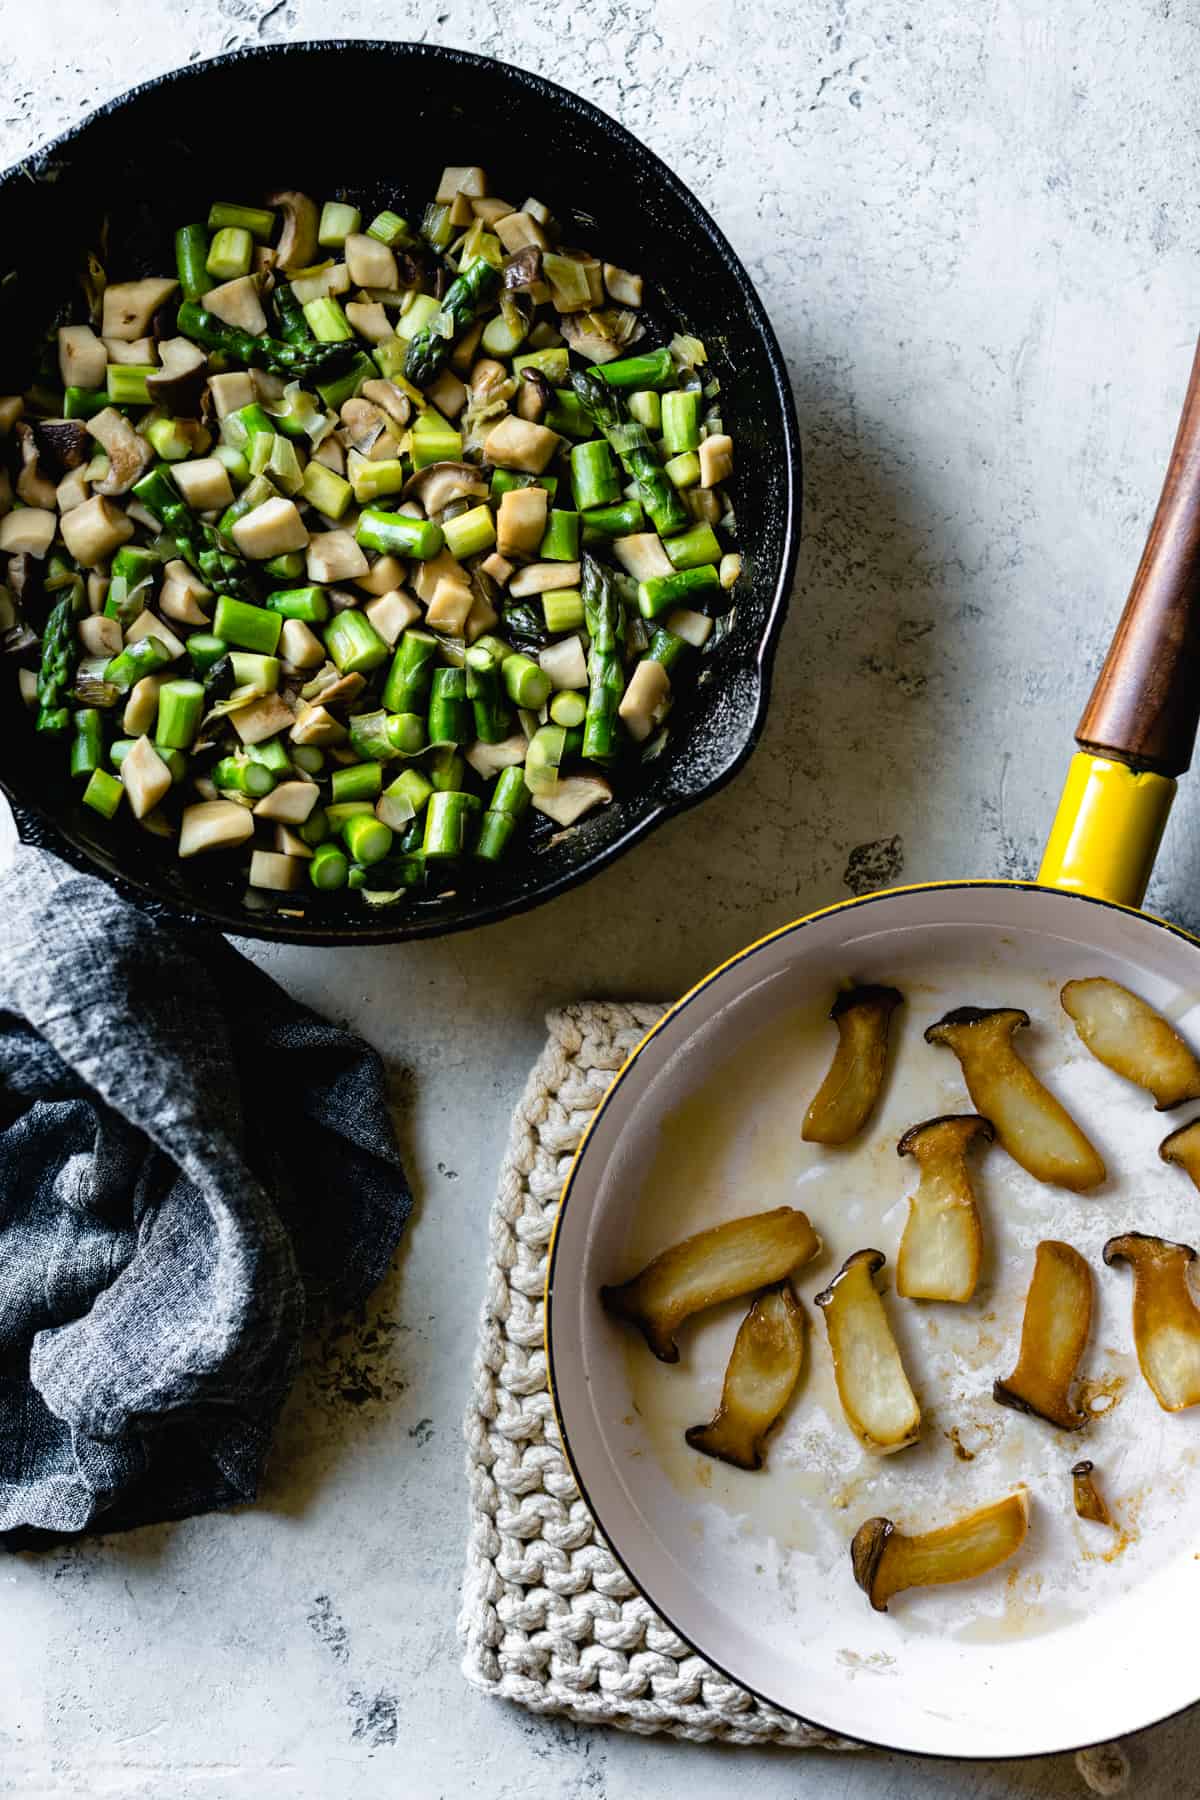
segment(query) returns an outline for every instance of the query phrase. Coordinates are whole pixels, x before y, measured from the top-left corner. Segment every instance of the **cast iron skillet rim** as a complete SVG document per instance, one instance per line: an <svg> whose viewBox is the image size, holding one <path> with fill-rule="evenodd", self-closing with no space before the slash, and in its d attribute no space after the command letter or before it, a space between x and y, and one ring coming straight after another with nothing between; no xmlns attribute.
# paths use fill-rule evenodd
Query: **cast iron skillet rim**
<svg viewBox="0 0 1200 1800"><path fill-rule="evenodd" d="M845 1732L807 1714L800 1714L777 1698L749 1684L696 1639L687 1635L629 1565L593 1502L576 1460L557 1395L553 1342L553 1302L561 1224L589 1141L610 1103L651 1039L675 1020L718 979L779 940L799 932L833 912L847 913L918 891L1006 888L1016 895L1051 894L1136 917L1199 950L1200 937L1156 915L1100 897L1026 880L978 878L924 883L874 893L820 909L766 933L706 974L647 1031L615 1076L588 1123L568 1170L554 1218L545 1286L543 1338L551 1403L563 1451L585 1507L603 1532L607 1546L632 1583L673 1631L729 1681L751 1693L757 1701L798 1721L862 1747L945 1762L1013 1762L1035 1756L1072 1754L1108 1741L1109 1733L1077 1743L978 1755L955 1752L901 1749L888 1741ZM1179 1717L1200 1703L1200 1693L1195 1699L1130 1728L1122 1735L1131 1736Z"/></svg>
<svg viewBox="0 0 1200 1800"><path fill-rule="evenodd" d="M489 905L484 896L451 918L413 918L398 907L389 921L331 929L301 921L236 912L217 901L186 907L149 881L125 870L113 875L68 838L62 825L39 801L20 797L0 771L0 789L17 808L35 814L52 838L55 851L78 870L103 880L135 904L148 900L178 923L263 941L329 946L373 945L439 937L488 925L533 909L599 873L663 823L719 791L745 766L764 729L774 662L790 596L801 536L802 470L799 431L787 368L778 339L743 263L705 207L660 157L618 121L575 92L519 66L457 48L408 40L330 38L241 47L152 77L108 100L27 157L0 171L0 191L15 177L31 179L87 133L96 120L127 108L145 94L232 64L350 50L413 58L453 67L457 63L498 70L561 110L582 112L602 136L648 160L656 176L697 223L741 289L749 321L762 343L780 410L784 433L785 503L783 559L755 650L728 670L753 669L758 677L755 705L743 743L720 773L698 788L669 792L613 841L570 870L532 890Z"/></svg>

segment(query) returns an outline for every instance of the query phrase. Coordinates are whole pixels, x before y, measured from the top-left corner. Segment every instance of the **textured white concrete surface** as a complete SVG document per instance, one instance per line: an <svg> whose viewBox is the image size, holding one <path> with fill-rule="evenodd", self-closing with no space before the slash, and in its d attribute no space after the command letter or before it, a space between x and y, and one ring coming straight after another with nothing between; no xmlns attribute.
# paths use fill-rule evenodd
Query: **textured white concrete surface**
<svg viewBox="0 0 1200 1800"><path fill-rule="evenodd" d="M258 953L275 975L314 1004L351 1020L393 1060L419 1210L397 1269L366 1319L315 1346L258 1509L0 1565L0 1792L189 1800L340 1800L677 1795L716 1800L733 1789L766 1800L969 1800L1082 1793L1072 1762L955 1767L884 1758L712 1750L541 1724L478 1699L460 1683L454 1634L464 1509L459 1428L483 1267L487 1203L512 1101L538 1045L544 1005L574 995L673 995L736 945L802 911L879 880L1032 870L1069 748L1071 730L1131 575L1162 472L1197 328L1195 143L1200 34L1193 9L1164 0L923 0L665 0L654 9L618 0L523 8L488 0L424 0L383 10L362 0L5 0L0 62L0 159L6 162L144 75L249 42L345 32L447 41L540 69L612 110L694 184L759 282L791 362L807 456L807 541L763 747L733 788L552 909L473 937L389 952ZM1151 899L1158 909L1200 927L1200 790L1181 795ZM1152 1732L1133 1747L1137 1793L1172 1800L1197 1794L1200 1715Z"/></svg>

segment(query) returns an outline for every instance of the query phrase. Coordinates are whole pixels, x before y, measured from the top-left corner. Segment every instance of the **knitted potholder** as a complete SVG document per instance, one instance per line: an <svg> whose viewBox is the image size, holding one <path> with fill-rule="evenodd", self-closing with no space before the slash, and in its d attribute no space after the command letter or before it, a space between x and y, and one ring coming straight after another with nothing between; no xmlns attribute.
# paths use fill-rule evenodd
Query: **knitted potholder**
<svg viewBox="0 0 1200 1800"><path fill-rule="evenodd" d="M571 1156L614 1075L664 1009L648 1004L579 1003L548 1017L549 1038L516 1112L490 1223L490 1261L471 1401L466 1420L471 1527L460 1628L464 1672L475 1686L534 1710L648 1734L661 1731L693 1740L851 1748L827 1734L763 1704L696 1655L651 1608L610 1552L579 1494L561 1448L547 1384L543 1337L543 1287L555 1210Z"/></svg>

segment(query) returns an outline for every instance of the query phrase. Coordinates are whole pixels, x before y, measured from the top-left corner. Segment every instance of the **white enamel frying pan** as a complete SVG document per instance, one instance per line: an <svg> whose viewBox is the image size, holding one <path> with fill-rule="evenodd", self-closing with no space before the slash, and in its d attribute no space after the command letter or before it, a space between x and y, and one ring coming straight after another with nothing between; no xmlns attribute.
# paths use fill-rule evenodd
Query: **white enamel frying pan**
<svg viewBox="0 0 1200 1800"><path fill-rule="evenodd" d="M1190 1111L1157 1115L1148 1097L1089 1057L1057 1001L1065 979L1106 973L1146 997L1200 1047L1200 943L1138 909L1176 783L1190 761L1200 704L1200 350L1161 501L1115 641L1080 726L1069 778L1037 883L963 881L882 892L786 925L711 973L668 1013L621 1071L591 1124L564 1190L547 1281L547 1346L559 1426L581 1492L613 1550L665 1620L709 1661L774 1706L849 1737L909 1752L983 1758L1060 1752L1145 1727L1200 1698L1200 1411L1161 1412L1132 1356L1129 1271L1102 1265L1104 1240L1129 1229L1200 1243L1200 1196L1156 1146ZM811 1299L852 1250L878 1246L893 1264L914 1173L894 1146L917 1120L971 1108L953 1055L923 1043L923 1028L951 1005L1023 1005L1033 1022L1020 1048L1103 1152L1109 1177L1083 1196L1039 1185L995 1146L980 1163L979 1188L988 1246L980 1290L966 1307L885 1301L925 1418L918 1445L882 1460L861 1449L839 1415L823 1319ZM794 1281L809 1322L805 1371L757 1474L744 1473L687 1449L683 1430L712 1416L743 1302L699 1316L680 1333L681 1363L667 1367L599 1306L600 1285L625 1279L662 1248L705 1226L783 1203L807 1210L826 1248ZM1077 1436L994 1405L990 1385L1013 1368L1035 1245L1044 1237L1066 1238L1089 1259L1097 1296L1082 1393L1093 1421ZM1019 1555L978 1582L905 1593L877 1615L851 1578L848 1542L863 1519L881 1512L909 1530L930 1529L1022 1483L1032 1496L1032 1527ZM832 1055L831 996L844 979L899 986L888 1083L861 1144L833 1150L800 1141L799 1123ZM1118 1523L1112 1531L1075 1518L1068 1469L1089 1457Z"/></svg>

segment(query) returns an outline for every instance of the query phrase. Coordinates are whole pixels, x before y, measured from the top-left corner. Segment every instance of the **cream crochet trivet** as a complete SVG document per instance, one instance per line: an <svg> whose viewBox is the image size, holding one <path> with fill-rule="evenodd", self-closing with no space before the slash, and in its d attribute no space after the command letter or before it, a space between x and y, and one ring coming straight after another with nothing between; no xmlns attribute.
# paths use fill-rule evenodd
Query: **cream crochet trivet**
<svg viewBox="0 0 1200 1800"><path fill-rule="evenodd" d="M473 1685L531 1709L646 1734L664 1732L692 1740L845 1748L837 1740L763 1704L700 1659L655 1613L610 1553L579 1494L561 1449L547 1385L543 1338L543 1289L555 1209L571 1156L612 1078L664 1009L650 1004L580 1003L548 1016L549 1040L531 1075L516 1113L490 1222L490 1259L472 1396L466 1419L471 1526L460 1628L465 1647L463 1670Z"/></svg>
<svg viewBox="0 0 1200 1800"><path fill-rule="evenodd" d="M490 1222L490 1258L471 1402L466 1417L471 1526L460 1625L465 1676L481 1690L541 1712L645 1734L663 1732L691 1740L844 1749L856 1747L765 1705L696 1655L651 1608L610 1552L579 1495L561 1449L547 1385L543 1338L543 1295L547 1255L557 1202L572 1154L615 1073L664 1010L658 1005L583 1002L548 1016L549 1037L516 1111ZM1077 1757L1080 1772L1095 1793L1116 1794L1128 1784L1128 1763L1114 1746Z"/></svg>

